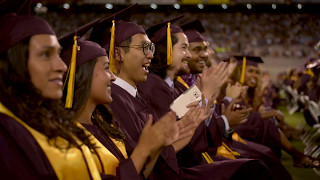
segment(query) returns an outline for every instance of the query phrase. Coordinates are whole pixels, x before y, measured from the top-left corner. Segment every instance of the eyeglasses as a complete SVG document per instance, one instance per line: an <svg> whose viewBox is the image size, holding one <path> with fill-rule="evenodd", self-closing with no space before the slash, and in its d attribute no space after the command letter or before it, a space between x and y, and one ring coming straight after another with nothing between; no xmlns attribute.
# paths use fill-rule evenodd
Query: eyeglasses
<svg viewBox="0 0 320 180"><path fill-rule="evenodd" d="M155 44L151 42L146 42L141 45L137 45L125 46L119 46L122 47L128 47L130 48L141 49L142 47L144 55L147 56L147 55L150 51L153 55L155 51Z"/></svg>

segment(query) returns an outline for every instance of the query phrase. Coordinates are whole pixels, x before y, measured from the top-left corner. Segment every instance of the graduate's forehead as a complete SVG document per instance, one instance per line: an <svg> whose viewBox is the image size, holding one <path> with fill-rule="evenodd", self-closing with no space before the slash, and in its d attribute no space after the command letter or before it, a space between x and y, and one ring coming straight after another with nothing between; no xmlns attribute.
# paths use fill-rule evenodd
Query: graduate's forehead
<svg viewBox="0 0 320 180"><path fill-rule="evenodd" d="M136 34L131 37L132 39L132 44L135 43L139 43L139 44L147 42L151 42L151 41L147 35L145 34L137 33L139 34Z"/></svg>

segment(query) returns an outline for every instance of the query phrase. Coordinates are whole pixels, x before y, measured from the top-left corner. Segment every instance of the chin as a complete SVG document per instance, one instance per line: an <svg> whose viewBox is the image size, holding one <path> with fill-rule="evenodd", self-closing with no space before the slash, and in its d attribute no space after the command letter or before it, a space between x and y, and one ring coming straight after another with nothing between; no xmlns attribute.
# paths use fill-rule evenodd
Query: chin
<svg viewBox="0 0 320 180"><path fill-rule="evenodd" d="M54 100L58 100L62 98L62 91L61 90L57 92L44 93L43 96L44 99Z"/></svg>
<svg viewBox="0 0 320 180"><path fill-rule="evenodd" d="M248 87L253 88L257 87L256 86L256 84L252 85L254 84L248 84Z"/></svg>
<svg viewBox="0 0 320 180"><path fill-rule="evenodd" d="M146 82L147 80L147 74L143 76L144 77L138 80L140 81L135 84L142 82Z"/></svg>

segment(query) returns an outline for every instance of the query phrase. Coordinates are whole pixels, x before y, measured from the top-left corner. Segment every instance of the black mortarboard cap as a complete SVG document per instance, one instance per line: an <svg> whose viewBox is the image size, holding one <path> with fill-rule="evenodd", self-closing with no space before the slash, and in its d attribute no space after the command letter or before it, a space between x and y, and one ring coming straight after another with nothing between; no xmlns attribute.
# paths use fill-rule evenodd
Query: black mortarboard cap
<svg viewBox="0 0 320 180"><path fill-rule="evenodd" d="M181 26L185 34L188 38L189 43L196 42L200 42L207 41L206 39L201 33L205 32L205 30L202 24L199 19L196 19Z"/></svg>
<svg viewBox="0 0 320 180"><path fill-rule="evenodd" d="M52 29L50 25L44 20L34 16L24 15L18 15L14 13L10 13L0 17L0 35L1 33L0 40L0 54L5 52L6 51L16 44L25 39L34 35L42 34L46 34L55 35L55 33Z"/></svg>
<svg viewBox="0 0 320 180"><path fill-rule="evenodd" d="M167 37L167 31L168 23L170 23L171 33L172 34L178 33L183 31L180 26L172 25L172 24L177 21L183 17L184 17L184 15L180 15L180 16L175 17L164 21L154 25L150 27L146 30L146 32L151 41L156 43L157 42L158 42L164 38Z"/></svg>
<svg viewBox="0 0 320 180"><path fill-rule="evenodd" d="M116 63L114 57L114 48L119 46L122 42L136 34L146 34L142 26L136 24L132 22L128 22L130 19L134 10L136 9L137 4L135 4L121 11L99 21L94 28L90 36L89 40L96 42L108 51L109 51L110 69L113 73L117 73Z"/></svg>
<svg viewBox="0 0 320 180"><path fill-rule="evenodd" d="M238 64L242 64L244 59L246 59L246 65L253 66L257 67L259 63L264 63L264 62L261 57L257 56L246 56L242 55L240 56L233 56L234 58L238 60Z"/></svg>
<svg viewBox="0 0 320 180"><path fill-rule="evenodd" d="M31 0L0 0L0 16L10 13L15 13L21 15L30 15Z"/></svg>
<svg viewBox="0 0 320 180"><path fill-rule="evenodd" d="M111 36L111 29L113 25L113 20L115 21L114 42L114 46L117 47L121 43L132 36L139 33L144 34L146 34L144 30L141 26L129 21L130 21L131 17L137 6L137 4L128 7L106 18L100 20L94 27L90 35L89 41L93 41L99 44L108 51L110 46Z"/></svg>
<svg viewBox="0 0 320 180"><path fill-rule="evenodd" d="M68 66L69 68L67 77L66 81L68 81L68 87L66 99L66 103L65 108L71 108L73 103L73 96L76 67L77 67L96 58L103 56L107 56L106 51L98 44L94 42L80 39L81 35L82 36L96 24L100 20L95 20L87 24L78 28L74 31L63 36L59 40L60 44L62 45L64 49L62 53L61 57Z"/></svg>
<svg viewBox="0 0 320 180"><path fill-rule="evenodd" d="M77 37L77 46L76 61L76 65L78 66L87 62L95 58L102 56L107 56L106 52L101 46L94 42L89 41L80 39L80 38L88 32L95 24L99 22L100 18L96 20L92 21L91 22L80 27L75 30L74 31L60 37L59 36L59 41L63 49L61 56L67 65L69 65L71 60L72 52L74 44L74 39L76 35Z"/></svg>

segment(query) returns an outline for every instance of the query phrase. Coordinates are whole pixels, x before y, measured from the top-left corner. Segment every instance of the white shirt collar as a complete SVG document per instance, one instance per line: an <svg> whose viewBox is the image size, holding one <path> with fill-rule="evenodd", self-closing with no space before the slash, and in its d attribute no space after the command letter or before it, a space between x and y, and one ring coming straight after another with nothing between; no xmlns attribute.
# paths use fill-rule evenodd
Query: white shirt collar
<svg viewBox="0 0 320 180"><path fill-rule="evenodd" d="M125 90L134 97L136 97L137 92L137 88L134 87L122 79L116 76L115 75L116 79L113 83L119 86Z"/></svg>
<svg viewBox="0 0 320 180"><path fill-rule="evenodd" d="M165 80L165 81L168 85L169 87L174 88L174 83L170 78L169 76L166 76L164 80Z"/></svg>

